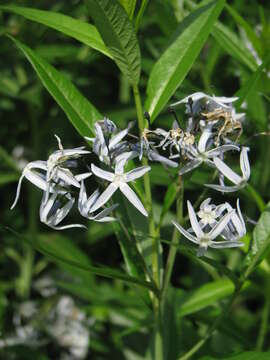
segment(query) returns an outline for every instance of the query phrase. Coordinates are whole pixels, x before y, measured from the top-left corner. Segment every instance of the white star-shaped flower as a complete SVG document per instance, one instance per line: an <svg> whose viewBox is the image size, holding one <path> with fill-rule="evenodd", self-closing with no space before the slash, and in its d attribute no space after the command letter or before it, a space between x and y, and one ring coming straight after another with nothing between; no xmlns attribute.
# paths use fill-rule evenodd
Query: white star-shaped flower
<svg viewBox="0 0 270 360"><path fill-rule="evenodd" d="M208 247L215 248L228 248L241 246L242 244L236 241L228 241L230 240L222 241L214 241L214 239L218 237L223 231L231 219L235 211L233 210L222 217L213 227L208 233L205 233L199 223L195 212L189 200L187 203L188 207L189 217L192 229L196 236L193 235L176 222L172 221L174 225L186 238L199 246L198 250L197 255L200 256L204 255Z"/></svg>
<svg viewBox="0 0 270 360"><path fill-rule="evenodd" d="M115 168L115 173L103 170L93 164L91 166L92 171L97 177L101 178L110 182L110 185L106 189L99 197L91 208L91 211L94 212L107 202L118 188L125 196L144 216L149 216L140 200L135 193L130 187L127 183L133 181L142 176L151 169L149 166L145 166L138 168L132 170L124 174L124 168L123 163L118 163Z"/></svg>

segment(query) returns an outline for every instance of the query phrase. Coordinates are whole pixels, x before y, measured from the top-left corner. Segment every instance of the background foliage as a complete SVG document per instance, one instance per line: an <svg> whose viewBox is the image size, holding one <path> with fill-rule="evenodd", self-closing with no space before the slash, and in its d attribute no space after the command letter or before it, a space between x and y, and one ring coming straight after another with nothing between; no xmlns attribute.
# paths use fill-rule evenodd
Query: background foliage
<svg viewBox="0 0 270 360"><path fill-rule="evenodd" d="M173 119L167 110L167 104L197 91L223 96L239 95L238 108L247 113L242 141L250 147L252 174L249 187L240 193L242 211L248 218L259 222L256 227L249 223L244 249L232 251L211 251L206 259L198 259L182 239L176 259L164 322L164 335L167 359L179 359L202 338L203 345L196 354L181 358L208 359L222 358L243 359L263 358L263 354L244 353L250 351L268 351L269 345L270 268L268 250L270 239L269 208L264 206L269 201L270 157L269 117L270 83L269 55L270 49L270 9L262 2L233 1L224 6L224 1L205 2L199 10L193 9L197 2L168 0L114 2L116 10L125 13L115 28L114 11L107 11L105 22L101 9L111 5L108 1L42 1L36 2L23 0L19 5L40 10L50 10L49 14L15 7L8 0L0 6L1 27L0 68L0 108L1 124L0 141L1 239L0 265L1 271L0 294L0 332L4 339L14 332L13 318L22 302L30 299L44 308L54 307L51 298L43 298L34 288L35 281L49 275L56 289L55 300L63 294L73 295L77 305L91 318L89 359L140 359L151 358L151 335L154 323L147 286L137 266L127 274L120 248L133 246L115 238L113 225L87 222L87 231L72 229L58 234L38 222L38 208L40 193L25 183L23 189L24 195L13 212L9 211L22 164L37 159L45 159L56 147L54 134L60 135L66 148L86 144L78 134L90 136L95 121L106 115L121 128L137 117L133 94L139 86L144 110L150 111L154 127L170 128ZM170 221L175 215L175 185L161 166L154 164L150 173L153 197L153 211L155 220L162 214L163 223L159 240L164 247L163 256L165 260L173 230ZM36 346L21 345L0 347L0 357L7 359L59 359L62 347L51 339L47 344ZM184 205L188 198L193 204L201 195L202 185L212 179L206 168L200 168L187 177L185 184ZM132 209L127 208L131 240L141 243L148 231L137 213L135 225ZM243 286L231 309L215 326L213 332L211 327L230 303L231 296L241 281ZM215 194L216 202L222 201L222 195ZM255 272L248 271L252 268L260 262ZM132 24L137 31L138 46ZM235 194L231 196L232 203L236 202ZM185 18L192 11L193 16Z"/></svg>

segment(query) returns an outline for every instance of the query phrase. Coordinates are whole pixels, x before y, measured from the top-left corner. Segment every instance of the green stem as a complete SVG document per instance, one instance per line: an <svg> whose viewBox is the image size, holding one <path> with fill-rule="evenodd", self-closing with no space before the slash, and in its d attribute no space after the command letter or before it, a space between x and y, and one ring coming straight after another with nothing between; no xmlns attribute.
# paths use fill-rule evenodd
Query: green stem
<svg viewBox="0 0 270 360"><path fill-rule="evenodd" d="M140 25L140 23L142 18L145 10L148 3L148 0L143 0L137 16L136 18L135 25L135 30L137 33Z"/></svg>
<svg viewBox="0 0 270 360"><path fill-rule="evenodd" d="M155 282L158 289L160 288L160 279L159 248L159 244L158 237L156 232L152 209L152 200L150 180L149 173L146 173L143 178L144 182L145 195L146 199L146 207L148 212L149 224L149 233L151 237L153 242L152 249L152 268L153 278ZM160 299L155 293L153 297L153 307L155 318L155 337L154 342L155 360L163 360L163 341L161 327L162 329L161 322ZM140 133L141 136L145 128L143 111L141 101L139 90L137 85L133 85L133 91L137 114ZM143 157L142 162L144 166L148 165L147 159Z"/></svg>
<svg viewBox="0 0 270 360"><path fill-rule="evenodd" d="M249 184L247 184L246 188L248 193L249 193L254 201L257 205L257 206L261 212L263 212L266 206L262 198L258 192Z"/></svg>
<svg viewBox="0 0 270 360"><path fill-rule="evenodd" d="M270 282L269 275L268 273L266 280L265 300L264 306L262 314L262 318L258 337L257 339L256 348L258 351L262 351L267 333L268 327L268 323L270 308Z"/></svg>
<svg viewBox="0 0 270 360"><path fill-rule="evenodd" d="M180 238L180 234L178 230L174 227L173 235L170 247L166 265L162 290L161 297L162 306L164 306L165 301L167 292L170 282L173 268L177 251L178 250L177 246ZM181 223L182 223L183 219L183 203L184 185L181 177L179 177L178 190L178 195L176 204L177 214L176 212L177 221Z"/></svg>

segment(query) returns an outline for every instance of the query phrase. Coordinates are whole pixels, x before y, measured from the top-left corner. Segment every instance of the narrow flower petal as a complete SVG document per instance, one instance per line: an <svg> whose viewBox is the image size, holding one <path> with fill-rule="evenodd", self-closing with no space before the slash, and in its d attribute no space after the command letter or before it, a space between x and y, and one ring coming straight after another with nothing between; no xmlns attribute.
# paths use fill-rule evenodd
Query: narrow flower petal
<svg viewBox="0 0 270 360"><path fill-rule="evenodd" d="M95 203L90 210L92 212L96 211L98 209L108 201L112 196L117 189L119 187L117 186L113 183L111 183L106 189L99 197Z"/></svg>
<svg viewBox="0 0 270 360"><path fill-rule="evenodd" d="M189 214L189 217L192 228L193 229L195 233L198 238L204 237L204 234L200 227L199 223L197 219L197 217L192 205L191 205L190 201L187 201L188 210Z"/></svg>
<svg viewBox="0 0 270 360"><path fill-rule="evenodd" d="M62 208L58 209L54 215L52 215L50 221L51 221L53 226L56 226L67 216L74 204L75 200L74 198L70 198L69 200Z"/></svg>
<svg viewBox="0 0 270 360"><path fill-rule="evenodd" d="M184 166L180 169L178 174L181 175L182 175L198 167L202 162L202 160L200 159L195 159L189 162Z"/></svg>
<svg viewBox="0 0 270 360"><path fill-rule="evenodd" d="M10 208L12 210L13 210L17 203L19 198L21 189L22 181L25 176L24 173L23 173L19 179L17 187L15 199L13 203Z"/></svg>
<svg viewBox="0 0 270 360"><path fill-rule="evenodd" d="M227 225L229 221L230 221L232 216L235 211L233 210L222 217L219 221L207 235L210 240L212 240L216 238L216 237L220 235L220 234L224 229Z"/></svg>
<svg viewBox="0 0 270 360"><path fill-rule="evenodd" d="M116 221L116 219L112 217L108 217L107 215L113 211L118 205L119 204L114 204L114 205L110 207L103 210L96 215L97 216L92 217L93 220L100 222L105 222Z"/></svg>
<svg viewBox="0 0 270 360"><path fill-rule="evenodd" d="M165 165L176 168L177 166L178 168L178 163L175 162L171 160L166 158L167 157L162 156L156 152L152 150L149 150L148 152L148 156L149 160L153 161L157 161L164 164Z"/></svg>
<svg viewBox="0 0 270 360"><path fill-rule="evenodd" d="M244 179L247 181L249 179L250 175L250 166L249 162L248 155L249 148L245 147L243 147L241 151L240 158L240 167L243 174Z"/></svg>
<svg viewBox="0 0 270 360"><path fill-rule="evenodd" d="M63 230L73 228L82 228L86 229L88 228L84 225L80 224L72 224L61 226L55 226L50 224L46 224L46 225L55 230Z"/></svg>
<svg viewBox="0 0 270 360"><path fill-rule="evenodd" d="M148 216L147 212L144 207L140 200L134 191L125 183L121 183L119 188L120 188L121 191L132 204L145 216L147 217Z"/></svg>
<svg viewBox="0 0 270 360"><path fill-rule="evenodd" d="M70 170L65 168L57 167L56 173L55 177L56 176L60 179L64 181L64 183L69 184L67 185L72 185L78 188L80 188L80 184L79 181L77 181L75 177L71 172Z"/></svg>
<svg viewBox="0 0 270 360"><path fill-rule="evenodd" d="M240 247L244 245L245 244L237 241L233 241L227 240L228 241L223 241L211 242L211 247L214 248L220 249L221 248L229 248Z"/></svg>
<svg viewBox="0 0 270 360"><path fill-rule="evenodd" d="M215 148L211 150L207 151L207 157L216 157L220 155L222 153L229 151L238 151L240 150L238 146L230 144L225 144L227 145L222 145Z"/></svg>
<svg viewBox="0 0 270 360"><path fill-rule="evenodd" d="M214 157L214 162L218 170L232 182L236 185L238 185L242 182L242 178L226 165L223 161L216 157L215 159Z"/></svg>
<svg viewBox="0 0 270 360"><path fill-rule="evenodd" d="M136 168L130 171L125 174L126 181L128 182L136 180L136 179L141 177L147 172L151 170L151 167L149 166L141 166L143 167Z"/></svg>
<svg viewBox="0 0 270 360"><path fill-rule="evenodd" d="M191 234L187 231L180 225L176 222L172 220L173 225L188 239L194 243L198 245L199 243L198 239Z"/></svg>
<svg viewBox="0 0 270 360"><path fill-rule="evenodd" d="M106 180L112 182L114 178L114 174L110 172L104 170L98 167L93 164L91 164L91 169L94 174L98 177Z"/></svg>
<svg viewBox="0 0 270 360"><path fill-rule="evenodd" d="M247 183L243 182L238 185L232 186L225 186L210 184L204 184L204 186L208 187L221 192L226 193L235 192L239 190L245 186L246 184Z"/></svg>
<svg viewBox="0 0 270 360"><path fill-rule="evenodd" d="M125 129L119 132L119 133L112 137L109 143L109 150L111 150L125 137L128 133L129 129L127 129L129 128Z"/></svg>
<svg viewBox="0 0 270 360"><path fill-rule="evenodd" d="M84 173L76 175L75 174L75 178L78 182L82 182L80 181L87 179L85 178L89 178L92 174L91 172L86 172L88 173Z"/></svg>

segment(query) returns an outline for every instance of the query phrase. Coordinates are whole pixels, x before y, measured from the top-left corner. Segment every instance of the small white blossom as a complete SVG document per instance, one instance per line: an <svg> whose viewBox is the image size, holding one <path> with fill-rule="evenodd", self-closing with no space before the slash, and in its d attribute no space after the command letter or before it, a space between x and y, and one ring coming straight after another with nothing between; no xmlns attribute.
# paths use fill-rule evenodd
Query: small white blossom
<svg viewBox="0 0 270 360"><path fill-rule="evenodd" d="M234 184L234 186L215 185L209 184L205 184L205 186L209 187L216 190L223 192L232 192L237 191L245 186L250 176L250 167L248 158L248 154L249 148L243 147L240 154L240 168L242 172L242 178L236 173L227 165L223 161L217 157L214 158L214 163L217 168L220 172L222 174Z"/></svg>
<svg viewBox="0 0 270 360"><path fill-rule="evenodd" d="M92 209L91 209L100 195L99 191L97 189L88 199L84 183L82 180L81 185L80 192L78 202L78 208L81 215L90 220L93 220L99 222L106 222L115 221L116 219L112 217L106 216L110 213L119 205L117 204L113 205L108 208L106 208L94 216L93 213Z"/></svg>
<svg viewBox="0 0 270 360"><path fill-rule="evenodd" d="M97 210L109 200L118 188L125 196L144 216L148 216L146 210L134 191L129 187L128 182L133 181L142 176L151 169L149 166L145 166L138 168L132 170L126 173L124 171L123 163L121 163L116 165L115 170L115 174L101 169L93 164L91 166L92 171L97 177L101 178L110 182L110 184L102 194L101 194L92 207L91 210L93 212Z"/></svg>
<svg viewBox="0 0 270 360"><path fill-rule="evenodd" d="M189 200L187 203L188 207L189 217L192 229L196 236L192 235L189 231L186 230L180 225L177 222L173 221L172 222L181 233L188 239L199 246L198 250L197 255L200 256L204 255L208 247L217 248L222 248L237 247L243 245L236 241L214 241L214 239L218 237L223 231L233 216L234 210L233 210L225 215L217 222L215 224L212 229L208 233L204 232L198 221L196 214Z"/></svg>
<svg viewBox="0 0 270 360"><path fill-rule="evenodd" d="M46 192L44 192L42 200L40 207L40 221L52 228L56 230L62 230L75 227L87 228L81 224L73 224L62 226L57 226L68 214L73 206L75 201L74 197L67 193L63 195L61 200L58 199L59 194L55 191L47 200ZM65 200L66 202L63 206L62 204L62 200Z"/></svg>

